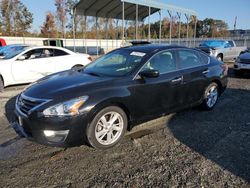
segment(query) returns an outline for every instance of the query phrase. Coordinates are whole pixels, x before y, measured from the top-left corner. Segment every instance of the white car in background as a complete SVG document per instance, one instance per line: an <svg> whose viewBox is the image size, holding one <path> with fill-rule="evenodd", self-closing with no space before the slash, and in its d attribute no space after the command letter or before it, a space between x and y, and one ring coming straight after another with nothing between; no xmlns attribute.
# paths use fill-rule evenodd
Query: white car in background
<svg viewBox="0 0 250 188"><path fill-rule="evenodd" d="M59 47L45 46L32 46L30 47L26 47L20 50L14 51L9 53L2 59L0 59L0 91L3 91L4 87L11 85L29 83L33 82L43 77L53 73L62 71L73 68L77 68L85 66L92 61L91 57L87 54L81 54L75 53L67 49Z"/></svg>

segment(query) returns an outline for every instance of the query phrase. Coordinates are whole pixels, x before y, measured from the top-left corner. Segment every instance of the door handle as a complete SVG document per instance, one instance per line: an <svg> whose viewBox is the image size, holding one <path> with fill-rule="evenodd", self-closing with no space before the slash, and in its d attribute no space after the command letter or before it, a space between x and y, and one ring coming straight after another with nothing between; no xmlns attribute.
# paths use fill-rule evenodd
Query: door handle
<svg viewBox="0 0 250 188"><path fill-rule="evenodd" d="M207 74L211 71L207 69L208 70L205 70L201 73L206 74Z"/></svg>
<svg viewBox="0 0 250 188"><path fill-rule="evenodd" d="M178 77L170 81L173 83L179 82L183 80L183 79L182 75L181 77Z"/></svg>

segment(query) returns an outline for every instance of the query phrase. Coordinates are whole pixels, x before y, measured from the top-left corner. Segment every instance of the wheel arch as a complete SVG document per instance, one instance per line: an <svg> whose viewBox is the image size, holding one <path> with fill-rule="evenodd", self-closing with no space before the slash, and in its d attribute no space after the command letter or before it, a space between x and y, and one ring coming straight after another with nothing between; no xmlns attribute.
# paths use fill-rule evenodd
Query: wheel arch
<svg viewBox="0 0 250 188"><path fill-rule="evenodd" d="M3 82L4 87L5 86L5 82L1 73L0 74L0 78Z"/></svg>
<svg viewBox="0 0 250 188"><path fill-rule="evenodd" d="M215 83L218 85L219 91L219 95L223 94L222 93L222 89L223 87L221 82L219 82L221 81L217 79L213 79L210 84L214 82Z"/></svg>
<svg viewBox="0 0 250 188"><path fill-rule="evenodd" d="M219 53L217 56L217 57L220 56L223 62L224 57L223 53Z"/></svg>
<svg viewBox="0 0 250 188"><path fill-rule="evenodd" d="M116 106L120 108L125 112L127 119L128 123L127 130L130 131L132 127L131 123L130 123L132 119L131 114L131 112L127 106L128 105L125 105L122 101L114 100L106 100L108 101L104 101L97 105L91 110L90 114L89 123L91 122L98 113L101 110L107 107L112 106Z"/></svg>

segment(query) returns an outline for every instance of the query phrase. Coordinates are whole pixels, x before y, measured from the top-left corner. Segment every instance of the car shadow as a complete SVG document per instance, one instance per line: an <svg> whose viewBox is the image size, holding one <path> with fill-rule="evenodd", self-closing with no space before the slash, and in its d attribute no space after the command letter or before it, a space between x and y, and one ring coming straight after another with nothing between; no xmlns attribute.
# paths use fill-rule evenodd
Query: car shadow
<svg viewBox="0 0 250 188"><path fill-rule="evenodd" d="M215 108L211 111L202 111L195 109L180 112L173 116L171 118L167 125L174 137L194 151L197 152L206 158L219 165L223 169L225 169L249 182L250 182L250 117L248 113L250 106L250 95L248 90L227 89L224 95L219 99L221 99Z"/></svg>
<svg viewBox="0 0 250 188"><path fill-rule="evenodd" d="M15 111L14 113L15 108L15 104L17 96L17 95L9 99L5 105L5 115L9 123L10 121L10 123L13 122L15 119Z"/></svg>
<svg viewBox="0 0 250 188"><path fill-rule="evenodd" d="M250 77L250 70L249 72L245 72L240 75L235 75L234 70L232 67L229 67L228 72L228 77L235 78L240 78L249 79Z"/></svg>

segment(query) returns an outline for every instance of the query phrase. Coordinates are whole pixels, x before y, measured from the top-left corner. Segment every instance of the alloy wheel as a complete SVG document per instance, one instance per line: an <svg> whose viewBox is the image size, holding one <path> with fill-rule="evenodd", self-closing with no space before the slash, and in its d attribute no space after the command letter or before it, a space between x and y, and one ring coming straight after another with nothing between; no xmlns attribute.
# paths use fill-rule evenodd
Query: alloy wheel
<svg viewBox="0 0 250 188"><path fill-rule="evenodd" d="M206 95L206 102L208 107L211 108L216 104L218 97L218 90L216 86L214 85L211 87L210 87Z"/></svg>
<svg viewBox="0 0 250 188"><path fill-rule="evenodd" d="M119 139L122 134L124 125L124 122L122 116L118 113L113 111L111 112L105 113L97 122L95 129L95 137L98 142L103 145L110 145L114 143Z"/></svg>

